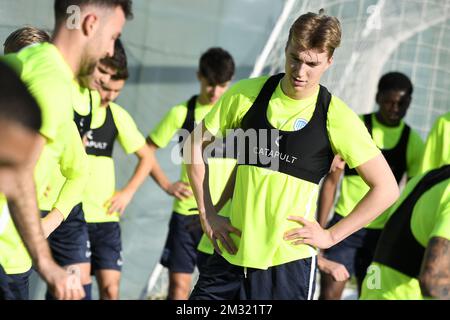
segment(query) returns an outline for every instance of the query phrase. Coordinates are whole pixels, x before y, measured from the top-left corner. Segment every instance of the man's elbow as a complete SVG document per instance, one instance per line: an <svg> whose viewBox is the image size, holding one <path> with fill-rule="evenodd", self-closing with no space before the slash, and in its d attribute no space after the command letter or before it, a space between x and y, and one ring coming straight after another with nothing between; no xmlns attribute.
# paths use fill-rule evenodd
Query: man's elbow
<svg viewBox="0 0 450 320"><path fill-rule="evenodd" d="M379 181L378 186L379 190L383 193L383 197L386 205L389 207L397 201L400 195L400 192L399 187L393 175L391 177L383 180L385 181Z"/></svg>
<svg viewBox="0 0 450 320"><path fill-rule="evenodd" d="M153 150L146 144L137 152L136 153L137 157L142 161L146 163L149 162L153 161L152 160L155 156L155 150Z"/></svg>
<svg viewBox="0 0 450 320"><path fill-rule="evenodd" d="M433 282L429 277L425 276L421 276L419 279L419 283L422 295L425 297L430 297L435 298L433 295Z"/></svg>
<svg viewBox="0 0 450 320"><path fill-rule="evenodd" d="M400 192L398 184L395 182L393 183L391 183L391 185L389 189L389 192L387 192L389 205L390 206L396 202L400 196Z"/></svg>

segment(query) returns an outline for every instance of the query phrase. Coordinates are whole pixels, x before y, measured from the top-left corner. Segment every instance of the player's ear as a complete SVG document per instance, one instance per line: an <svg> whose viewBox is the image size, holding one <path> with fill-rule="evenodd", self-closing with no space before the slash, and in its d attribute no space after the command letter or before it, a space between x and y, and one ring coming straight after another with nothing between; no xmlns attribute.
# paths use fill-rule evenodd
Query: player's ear
<svg viewBox="0 0 450 320"><path fill-rule="evenodd" d="M331 66L334 61L334 56L332 56L328 58L328 62L330 66Z"/></svg>
<svg viewBox="0 0 450 320"><path fill-rule="evenodd" d="M81 23L81 28L84 35L88 37L92 36L94 34L98 28L99 22L98 16L96 14L92 13L88 13L83 19Z"/></svg>
<svg viewBox="0 0 450 320"><path fill-rule="evenodd" d="M326 62L327 65L326 66L324 71L326 71L332 64L334 60L333 56L332 56L328 58Z"/></svg>
<svg viewBox="0 0 450 320"><path fill-rule="evenodd" d="M379 92L377 92L376 97L376 103L379 104L380 104L381 98L381 93Z"/></svg>

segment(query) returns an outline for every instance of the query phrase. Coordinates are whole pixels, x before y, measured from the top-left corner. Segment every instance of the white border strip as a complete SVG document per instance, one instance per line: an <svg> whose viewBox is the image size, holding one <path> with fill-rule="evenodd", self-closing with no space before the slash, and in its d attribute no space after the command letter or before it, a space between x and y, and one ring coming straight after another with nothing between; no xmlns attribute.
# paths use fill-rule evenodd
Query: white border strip
<svg viewBox="0 0 450 320"><path fill-rule="evenodd" d="M312 255L310 274L309 285L308 292L308 296L307 300L312 300L313 298L314 277L315 276L316 268L316 260L317 258L315 254L313 257Z"/></svg>

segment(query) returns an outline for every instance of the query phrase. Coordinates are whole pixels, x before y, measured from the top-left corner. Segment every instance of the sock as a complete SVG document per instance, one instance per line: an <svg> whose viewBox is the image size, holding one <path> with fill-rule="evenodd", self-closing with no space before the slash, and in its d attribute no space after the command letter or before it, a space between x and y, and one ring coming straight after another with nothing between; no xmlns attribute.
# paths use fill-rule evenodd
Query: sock
<svg viewBox="0 0 450 320"><path fill-rule="evenodd" d="M85 285L83 285L83 286L85 293L85 298L82 300L92 300L92 295L91 291L92 287L92 283L89 284Z"/></svg>

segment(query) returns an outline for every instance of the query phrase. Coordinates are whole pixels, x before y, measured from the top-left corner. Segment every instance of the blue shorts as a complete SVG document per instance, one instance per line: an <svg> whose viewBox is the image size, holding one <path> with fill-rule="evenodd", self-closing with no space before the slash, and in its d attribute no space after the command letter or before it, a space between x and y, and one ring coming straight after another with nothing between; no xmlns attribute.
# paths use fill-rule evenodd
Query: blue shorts
<svg viewBox="0 0 450 320"><path fill-rule="evenodd" d="M93 273L97 270L114 270L121 271L123 263L122 253L121 232L119 222L108 222L106 223L88 223L89 240L90 240L92 256L91 257L91 272Z"/></svg>
<svg viewBox="0 0 450 320"><path fill-rule="evenodd" d="M29 278L31 274L32 270L31 269L25 273L12 275L7 275L2 267L0 265L0 300L29 300Z"/></svg>
<svg viewBox="0 0 450 320"><path fill-rule="evenodd" d="M207 261L203 271L200 275L196 285L190 297L190 300L311 300L314 296L316 276L316 257L297 260L289 263L271 267L266 270L247 268L247 271L242 267L231 264L218 254L214 253Z"/></svg>
<svg viewBox="0 0 450 320"><path fill-rule="evenodd" d="M7 275L4 270L2 266L0 264L0 300L8 300L11 298L11 294L9 288L9 280Z"/></svg>
<svg viewBox="0 0 450 320"><path fill-rule="evenodd" d="M66 220L62 222L60 226L50 235L48 239L53 257L60 266L65 266L83 263L89 263L91 254L89 241L88 230L81 204L79 204L73 208ZM42 217L44 217L50 212L46 211L42 211Z"/></svg>
<svg viewBox="0 0 450 320"><path fill-rule="evenodd" d="M349 273L357 278L358 282L363 280L366 274L367 269L372 262L378 240L382 230L363 228L348 237L336 245L324 251L324 257L335 262L342 264L346 267ZM327 228L329 228L344 218L336 212L335 214L328 224Z"/></svg>
<svg viewBox="0 0 450 320"><path fill-rule="evenodd" d="M213 256L213 255L208 254L199 251L197 257L197 267L200 273L204 272L205 268L206 265L209 258Z"/></svg>
<svg viewBox="0 0 450 320"><path fill-rule="evenodd" d="M193 273L198 259L199 252L197 248L203 233L198 215L190 215L188 216L173 212L171 218L169 226L169 230L164 249L160 262L164 267L168 268L170 272L177 273Z"/></svg>

